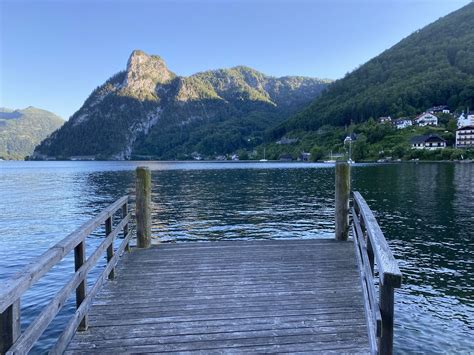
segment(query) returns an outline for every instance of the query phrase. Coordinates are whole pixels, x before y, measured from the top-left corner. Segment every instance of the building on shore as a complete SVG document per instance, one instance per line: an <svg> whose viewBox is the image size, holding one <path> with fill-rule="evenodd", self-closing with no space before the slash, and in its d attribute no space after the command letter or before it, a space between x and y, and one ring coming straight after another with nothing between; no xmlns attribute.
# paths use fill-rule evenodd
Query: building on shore
<svg viewBox="0 0 474 355"><path fill-rule="evenodd" d="M430 135L425 135L417 136L413 137L410 142L411 144L411 148L414 149L420 149L431 150L442 149L446 148L446 141L442 138L439 136L435 134L428 134Z"/></svg>
<svg viewBox="0 0 474 355"><path fill-rule="evenodd" d="M474 125L470 125L472 126L464 126L456 130L456 148L474 148Z"/></svg>
<svg viewBox="0 0 474 355"><path fill-rule="evenodd" d="M441 105L439 106L433 106L425 111L432 114L443 113L449 114L450 112L449 107L445 105Z"/></svg>
<svg viewBox="0 0 474 355"><path fill-rule="evenodd" d="M438 124L438 117L430 113L426 113L426 112L417 116L414 121L415 121L416 124L421 127L426 126L437 126Z"/></svg>
<svg viewBox="0 0 474 355"><path fill-rule="evenodd" d="M465 114L464 112L458 117L457 122L457 127L460 128L467 126L474 126L474 111L469 112L468 110Z"/></svg>
<svg viewBox="0 0 474 355"><path fill-rule="evenodd" d="M309 152L301 152L300 156L298 158L299 161L310 161L311 157L311 153Z"/></svg>
<svg viewBox="0 0 474 355"><path fill-rule="evenodd" d="M292 155L290 154L281 154L279 158L280 161L292 161L293 159Z"/></svg>
<svg viewBox="0 0 474 355"><path fill-rule="evenodd" d="M93 161L95 160L95 156L91 155L87 155L89 156L71 156L69 159L72 161Z"/></svg>
<svg viewBox="0 0 474 355"><path fill-rule="evenodd" d="M401 118L393 121L392 122L394 126L398 129L403 129L413 125L413 121L411 119L407 118Z"/></svg>
<svg viewBox="0 0 474 355"><path fill-rule="evenodd" d="M378 120L379 123L390 123L392 122L392 118L390 116L384 117L386 116L381 116L383 117L379 117Z"/></svg>

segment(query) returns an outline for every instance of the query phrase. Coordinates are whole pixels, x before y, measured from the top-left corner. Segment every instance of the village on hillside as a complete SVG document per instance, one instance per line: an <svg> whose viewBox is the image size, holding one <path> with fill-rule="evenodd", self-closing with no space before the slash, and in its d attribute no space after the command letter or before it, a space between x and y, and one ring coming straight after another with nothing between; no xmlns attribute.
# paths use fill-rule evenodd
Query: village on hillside
<svg viewBox="0 0 474 355"><path fill-rule="evenodd" d="M391 124L398 129L404 129L414 125L421 127L429 126L434 127L439 127L439 114L449 115L454 118L456 116L451 113L447 106L443 105L429 108L424 112L420 114L413 119L405 117L393 119L390 117L379 117L378 122L382 124ZM468 111L462 112L457 118L454 148L474 148L474 111ZM443 149L447 147L447 141L437 134L415 135L410 141L412 149L426 149L430 150L437 149Z"/></svg>
<svg viewBox="0 0 474 355"><path fill-rule="evenodd" d="M456 160L469 161L474 158L474 112L467 109L461 112L452 112L447 105L441 105L428 108L415 117L395 117L385 116L358 123L353 123L345 127L323 126L315 133L299 132L298 135L286 136L266 145L266 158L274 160L323 161L333 161L339 159L349 159L357 161L377 161L381 162L409 160L415 161L422 160ZM263 158L262 151L249 153L249 159ZM233 159L238 159L238 153Z"/></svg>

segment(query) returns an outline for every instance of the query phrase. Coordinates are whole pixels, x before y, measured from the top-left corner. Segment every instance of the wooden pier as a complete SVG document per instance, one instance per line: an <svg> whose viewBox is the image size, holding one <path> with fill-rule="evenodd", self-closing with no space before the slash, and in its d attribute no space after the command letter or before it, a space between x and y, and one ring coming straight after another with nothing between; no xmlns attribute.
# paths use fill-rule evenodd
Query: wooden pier
<svg viewBox="0 0 474 355"><path fill-rule="evenodd" d="M231 352L248 351L266 352L323 350L369 352L368 330L365 319L363 297L353 245L333 240L287 240L283 241L250 241L170 244L153 247L126 255L118 268L116 281L109 282L96 298L89 314L89 330L78 332L68 347L68 352L98 353L196 351L206 353L227 350Z"/></svg>
<svg viewBox="0 0 474 355"><path fill-rule="evenodd" d="M187 243L151 245L150 200L150 172L139 168L137 174L137 202L136 206L137 246L130 248L132 230L129 226L132 217L128 210L128 196L121 198L17 274L0 289L0 353L23 354L30 350L73 292L75 292L77 309L52 349L51 354L74 353L131 353L162 352L189 353L302 352L391 354L393 344L394 289L401 286L401 274L381 230L367 204L359 193L353 193L353 207L349 211L349 168L339 165L336 169L336 238L332 240L261 240ZM20 296L70 252L74 252L76 272L35 320L24 331L20 332ZM105 237L97 249L87 258L85 254L86 237L105 224ZM88 288L84 281L88 273L104 253L108 263L93 286ZM121 245L114 249L114 238L123 238ZM374 277L378 275L378 298Z"/></svg>

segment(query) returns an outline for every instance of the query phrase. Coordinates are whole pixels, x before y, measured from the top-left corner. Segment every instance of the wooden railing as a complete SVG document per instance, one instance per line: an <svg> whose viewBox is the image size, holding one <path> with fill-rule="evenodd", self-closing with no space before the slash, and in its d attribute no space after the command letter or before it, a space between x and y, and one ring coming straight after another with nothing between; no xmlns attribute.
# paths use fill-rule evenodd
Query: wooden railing
<svg viewBox="0 0 474 355"><path fill-rule="evenodd" d="M394 289L401 287L402 276L396 260L393 255L375 217L366 202L359 192L353 192L352 221L352 232L361 278L365 301L365 308L369 329L369 340L373 352L381 354L391 354L393 350L394 293ZM379 295L377 300L375 286L375 266L377 266Z"/></svg>
<svg viewBox="0 0 474 355"><path fill-rule="evenodd" d="M129 250L129 242L132 234L129 230L131 215L128 211L128 196L124 196L109 206L95 217L84 224L74 232L59 242L3 284L0 290L0 354L23 354L28 352L34 345L63 306L75 289L76 297L76 312L71 318L63 332L50 352L56 354L62 353L76 331L87 329L88 323L87 313L93 298L106 280L114 278L114 270L120 256L125 250ZM67 255L74 249L75 272L70 280L58 291L50 302L22 333L20 326L20 298L29 288ZM106 236L94 252L86 259L86 238L104 223ZM106 266L91 288L87 289L87 275L105 252L107 257L107 262ZM123 240L119 247L114 251L114 239L123 231ZM116 214L121 212L120 221L113 229L113 219Z"/></svg>

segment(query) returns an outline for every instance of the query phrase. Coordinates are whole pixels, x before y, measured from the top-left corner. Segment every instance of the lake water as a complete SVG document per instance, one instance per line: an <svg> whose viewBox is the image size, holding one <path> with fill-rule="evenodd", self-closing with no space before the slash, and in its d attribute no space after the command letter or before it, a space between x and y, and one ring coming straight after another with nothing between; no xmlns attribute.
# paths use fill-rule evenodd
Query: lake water
<svg viewBox="0 0 474 355"><path fill-rule="evenodd" d="M39 255L117 198L134 192L134 170L137 165L147 165L152 169L153 189L153 237L158 240L172 242L265 238L333 238L334 168L323 164L293 163L264 163L68 162L0 162L0 283L34 258ZM352 173L353 187L362 193L375 213L404 274L403 287L396 293L395 348L396 353L454 353L474 351L474 164L430 163L380 165L355 165ZM23 330L73 273L73 263L70 255L21 298ZM72 296L33 351L40 353L47 350L74 309L74 300ZM99 231L88 239L88 254L100 243L102 235ZM90 284L103 266L103 262L90 275Z"/></svg>

